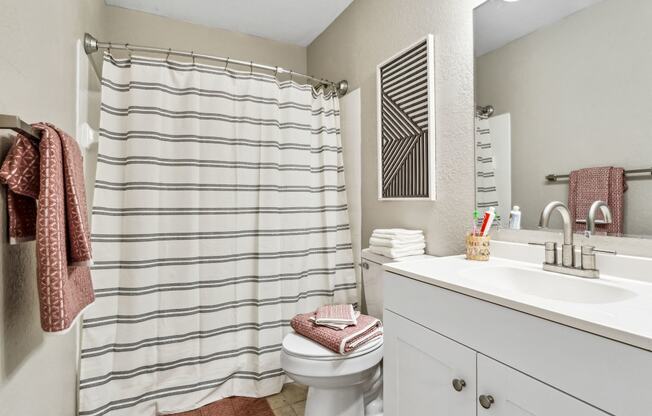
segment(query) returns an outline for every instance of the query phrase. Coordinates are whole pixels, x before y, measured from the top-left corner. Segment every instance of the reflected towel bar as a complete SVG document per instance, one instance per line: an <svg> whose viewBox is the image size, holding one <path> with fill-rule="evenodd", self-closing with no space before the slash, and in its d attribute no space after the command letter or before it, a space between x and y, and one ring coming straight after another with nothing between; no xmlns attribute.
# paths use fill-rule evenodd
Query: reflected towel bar
<svg viewBox="0 0 652 416"><path fill-rule="evenodd" d="M38 141L40 140L40 135L27 123L18 117L19 116L11 115L0 114L0 129L9 129L21 134L33 140Z"/></svg>
<svg viewBox="0 0 652 416"><path fill-rule="evenodd" d="M648 169L643 169L625 170L625 176L635 175L648 174L652 179L652 168L646 168ZM556 182L561 179L567 179L571 176L568 174L563 175L550 174L545 177L548 182Z"/></svg>

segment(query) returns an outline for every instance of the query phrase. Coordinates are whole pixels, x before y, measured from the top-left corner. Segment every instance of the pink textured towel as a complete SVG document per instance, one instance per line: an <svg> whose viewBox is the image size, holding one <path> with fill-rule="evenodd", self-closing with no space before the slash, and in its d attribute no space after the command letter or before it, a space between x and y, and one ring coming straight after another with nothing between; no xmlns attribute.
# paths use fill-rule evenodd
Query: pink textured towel
<svg viewBox="0 0 652 416"><path fill-rule="evenodd" d="M310 318L315 316L314 312L304 314L300 314L294 317L291 321L292 328L298 333L324 346L329 349L341 354L351 353L361 346L383 335L382 323L376 318L366 315L360 315L357 320L357 325L347 327L341 330L332 329L327 327L318 325L311 321Z"/></svg>
<svg viewBox="0 0 652 416"><path fill-rule="evenodd" d="M326 305L318 308L316 312L315 321L318 324L340 324L353 325L357 324L356 315L352 304L339 304L337 305Z"/></svg>
<svg viewBox="0 0 652 416"><path fill-rule="evenodd" d="M585 221L590 207L597 200L606 201L612 213L612 224L597 225L595 229L612 234L623 234L624 200L624 194L627 189L623 168L607 167L581 169L571 172L569 182L569 209L573 218L575 232L587 229Z"/></svg>
<svg viewBox="0 0 652 416"><path fill-rule="evenodd" d="M74 139L50 124L41 123L32 126L42 134L38 146L22 135L18 135L0 170L0 181L8 185L7 199L9 218L9 236L12 243L36 239L38 290L39 295L41 324L45 332L56 332L68 329L82 310L95 300L90 275L91 250L83 172L83 161L80 149Z"/></svg>

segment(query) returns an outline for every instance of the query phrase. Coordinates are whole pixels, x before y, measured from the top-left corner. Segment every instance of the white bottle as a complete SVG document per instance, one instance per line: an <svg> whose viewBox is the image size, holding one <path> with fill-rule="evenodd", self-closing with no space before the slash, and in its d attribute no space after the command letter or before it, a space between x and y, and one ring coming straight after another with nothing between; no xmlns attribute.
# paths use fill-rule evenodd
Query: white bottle
<svg viewBox="0 0 652 416"><path fill-rule="evenodd" d="M518 206L514 206L512 210L511 212L510 210L509 227L511 229L520 230L521 228L521 214L520 207Z"/></svg>

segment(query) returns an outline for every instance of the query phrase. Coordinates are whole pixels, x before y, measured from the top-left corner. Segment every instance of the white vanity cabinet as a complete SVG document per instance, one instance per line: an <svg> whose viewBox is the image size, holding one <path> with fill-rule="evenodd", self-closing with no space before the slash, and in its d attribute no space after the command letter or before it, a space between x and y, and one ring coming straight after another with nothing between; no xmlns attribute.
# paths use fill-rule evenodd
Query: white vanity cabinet
<svg viewBox="0 0 652 416"><path fill-rule="evenodd" d="M643 416L652 415L649 397L652 391L652 352L582 331L471 296L386 271L384 275L385 297L384 325L385 329L384 386L385 416L490 416ZM457 379L466 381L458 392L452 382Z"/></svg>
<svg viewBox="0 0 652 416"><path fill-rule="evenodd" d="M604 416L608 414L513 369L478 353L477 362L478 394L477 415L508 416L554 416L558 415L579 416Z"/></svg>
<svg viewBox="0 0 652 416"><path fill-rule="evenodd" d="M476 415L523 416L569 415L576 416L606 416L606 413L498 362L392 312L385 311L385 357L384 362L385 416L402 415L439 415L472 416Z"/></svg>
<svg viewBox="0 0 652 416"><path fill-rule="evenodd" d="M387 310L384 315L384 326L385 330L384 345L384 415L443 415L472 416L476 415L475 395L476 389L476 352Z"/></svg>

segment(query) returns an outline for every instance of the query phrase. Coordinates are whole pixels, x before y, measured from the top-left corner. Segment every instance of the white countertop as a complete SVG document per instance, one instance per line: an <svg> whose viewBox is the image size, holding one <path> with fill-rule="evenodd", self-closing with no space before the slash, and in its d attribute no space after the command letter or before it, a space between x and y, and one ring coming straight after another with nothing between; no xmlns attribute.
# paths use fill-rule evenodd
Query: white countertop
<svg viewBox="0 0 652 416"><path fill-rule="evenodd" d="M492 283L491 273L499 273L506 268L517 269L524 274L540 273L543 248L518 244L493 241L491 250L502 257L494 255L489 262L468 261L462 256L434 258L384 265L387 271L503 306L647 350L652 351L652 259L623 256L598 256L598 266L606 271L599 279L589 279L550 273L551 283L563 283L561 287L570 287L581 295L582 288L601 289L597 292L615 290L628 295L608 302L576 302L564 299L564 293L558 293L559 299L539 295L537 291L550 292L550 287L545 286L547 274L537 280L538 288L534 285L518 288ZM618 270L618 277L607 273ZM601 285L599 287L585 285ZM572 279L563 281L559 279Z"/></svg>

